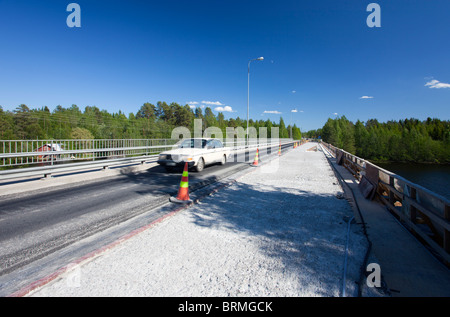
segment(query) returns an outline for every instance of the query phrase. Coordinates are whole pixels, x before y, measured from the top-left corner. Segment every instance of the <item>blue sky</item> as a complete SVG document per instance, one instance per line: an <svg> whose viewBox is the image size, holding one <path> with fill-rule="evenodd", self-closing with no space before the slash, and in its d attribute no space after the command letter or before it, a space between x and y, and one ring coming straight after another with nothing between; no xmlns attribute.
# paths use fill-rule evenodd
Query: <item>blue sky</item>
<svg viewBox="0 0 450 317"><path fill-rule="evenodd" d="M163 101L196 106L209 106L217 113L222 108L226 117L247 118L247 62L262 55L265 61L251 62L250 81L250 118L278 121L281 115L287 124L294 122L304 131L322 127L329 117L345 115L350 121L376 119L380 121L433 117L450 120L450 1L446 0L314 0L304 1L244 0L200 1L194 0L152 1L74 1L81 7L81 28L69 28L66 23L68 1L57 0L42 1L0 0L0 105L6 110L14 110L21 102L32 108L78 105L81 109L93 105L112 112L136 113L143 103ZM379 4L381 11L381 28L369 28L365 22L369 14L366 9L371 1Z"/></svg>

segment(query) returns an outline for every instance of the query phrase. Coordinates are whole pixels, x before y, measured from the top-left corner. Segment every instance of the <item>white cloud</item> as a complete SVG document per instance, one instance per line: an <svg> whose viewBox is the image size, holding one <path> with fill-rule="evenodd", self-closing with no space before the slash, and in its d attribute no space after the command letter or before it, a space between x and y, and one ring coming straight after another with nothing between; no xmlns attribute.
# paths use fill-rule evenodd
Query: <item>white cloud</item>
<svg viewBox="0 0 450 317"><path fill-rule="evenodd" d="M267 114L281 114L281 112L277 111L267 111L267 110L262 113Z"/></svg>
<svg viewBox="0 0 450 317"><path fill-rule="evenodd" d="M228 106L224 106L226 107L217 107L213 110L220 112L233 112L232 107Z"/></svg>
<svg viewBox="0 0 450 317"><path fill-rule="evenodd" d="M333 113L333 115L337 116L339 114L337 113Z"/></svg>
<svg viewBox="0 0 450 317"><path fill-rule="evenodd" d="M222 102L216 101L215 102L209 101L203 101L200 103L208 105L222 106L225 104L220 103Z"/></svg>
<svg viewBox="0 0 450 317"><path fill-rule="evenodd" d="M445 88L450 88L450 84L446 83L442 83L439 81L434 79L426 83L425 86L429 86L429 88L438 88L436 89Z"/></svg>
<svg viewBox="0 0 450 317"><path fill-rule="evenodd" d="M299 111L297 109L293 109L292 111L291 109L291 112L296 113Z"/></svg>
<svg viewBox="0 0 450 317"><path fill-rule="evenodd" d="M292 93L296 93L296 91L294 90L292 90Z"/></svg>
<svg viewBox="0 0 450 317"><path fill-rule="evenodd" d="M358 99L372 99L375 97L371 96L363 96Z"/></svg>
<svg viewBox="0 0 450 317"><path fill-rule="evenodd" d="M190 105L195 105L200 104L198 102L194 101L190 101L186 103Z"/></svg>

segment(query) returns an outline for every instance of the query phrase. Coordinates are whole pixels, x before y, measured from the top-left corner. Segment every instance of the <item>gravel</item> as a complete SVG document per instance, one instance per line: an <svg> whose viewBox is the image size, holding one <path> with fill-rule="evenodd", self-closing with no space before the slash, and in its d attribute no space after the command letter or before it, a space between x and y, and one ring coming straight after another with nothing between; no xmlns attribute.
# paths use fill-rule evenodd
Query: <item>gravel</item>
<svg viewBox="0 0 450 317"><path fill-rule="evenodd" d="M316 144L307 143L252 170L227 187L138 234L100 255L73 267L52 282L32 292L30 296L203 296L318 296L329 297L342 295L343 275L348 223L354 212L345 199L340 199L343 192L322 152L305 151ZM361 267L367 248L367 242L360 227L353 223L350 228L346 284L346 296L356 296Z"/></svg>

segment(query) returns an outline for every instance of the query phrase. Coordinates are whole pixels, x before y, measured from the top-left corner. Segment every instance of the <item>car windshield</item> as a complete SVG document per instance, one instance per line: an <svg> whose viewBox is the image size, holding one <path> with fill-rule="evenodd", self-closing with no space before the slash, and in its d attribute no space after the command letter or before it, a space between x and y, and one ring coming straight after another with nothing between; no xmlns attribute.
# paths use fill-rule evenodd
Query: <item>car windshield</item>
<svg viewBox="0 0 450 317"><path fill-rule="evenodd" d="M205 148L207 143L207 140L205 139L189 139L182 141L178 148Z"/></svg>

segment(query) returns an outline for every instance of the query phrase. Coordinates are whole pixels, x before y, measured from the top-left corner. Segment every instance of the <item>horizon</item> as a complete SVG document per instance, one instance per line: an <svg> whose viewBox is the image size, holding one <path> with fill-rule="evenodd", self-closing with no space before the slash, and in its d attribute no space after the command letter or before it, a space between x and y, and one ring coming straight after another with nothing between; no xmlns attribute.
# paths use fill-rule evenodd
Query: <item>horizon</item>
<svg viewBox="0 0 450 317"><path fill-rule="evenodd" d="M424 123L429 119L434 120L436 119L442 122L449 122L450 120L443 119L435 117L428 117L422 120L418 118L412 117L406 117L401 119L381 121L376 118L369 118L365 121L358 119L354 120L349 120L352 124L356 124L359 121L365 125L370 121L376 120L379 124L385 124L389 122L393 122L400 123L406 121L418 120L419 122ZM250 122L257 122L262 120L265 122L268 120L274 124L279 126L281 119L282 119L287 129L291 124L286 122L285 118L281 114L277 120L267 119L259 119L255 120L252 118L249 119ZM130 114L136 115L139 111L139 108L136 112L125 113L120 111L111 113L106 109L102 109L98 108L100 112L105 111L112 116L121 114L126 116L127 120L130 120ZM293 121L292 127L298 128L303 133L313 132L323 128L323 126L314 129L304 130L300 127ZM324 126L329 119L333 120L340 119L344 117L348 119L344 114L340 116L330 117L324 122ZM86 114L86 107L97 107L95 106L87 106L83 109L79 108L78 105L72 104L71 106L76 106L82 114ZM234 119L238 119L246 122L246 118L242 118L238 116L234 117L225 118L225 120ZM28 108L32 111L45 111L42 107L40 108ZM51 115L59 115L58 113L53 111L49 109ZM14 110L6 110L16 115L18 114ZM58 121L57 119L48 118L45 120L53 120ZM218 113L224 113L219 111L215 116L217 120ZM70 106L66 108L62 107L66 110L70 110ZM70 116L64 113L64 117L70 117ZM194 120L204 120L200 119L194 118ZM157 120L161 120L160 118L156 118ZM187 106L188 104L184 105L179 106ZM204 113L202 108L202 112L204 116ZM172 103L166 103L169 105Z"/></svg>
<svg viewBox="0 0 450 317"><path fill-rule="evenodd" d="M446 15L450 10L450 2L443 0L430 1L416 0L375 1L380 7L380 27L368 27L369 1L335 3L330 0L311 2L287 0L281 1L229 1L225 3L204 0L171 2L75 1L80 7L80 27L69 27L67 6L70 2L52 0L43 2L0 0L0 39L8 46L0 52L0 104L5 111L12 111L22 103L35 110L46 106L52 111L59 105L67 109L74 103L83 111L87 106L95 106L110 113L136 113L144 103L173 102L193 108L209 106L215 115L222 112L226 118L247 118L247 67L250 60L263 56L264 61L252 61L250 65L250 119L279 122L281 116L286 125L295 125L305 132L322 128L328 119L343 116L353 122L375 119L380 122L397 121L413 118L422 121L433 117L447 122L450 118L450 62L447 57L450 50L450 23Z"/></svg>

